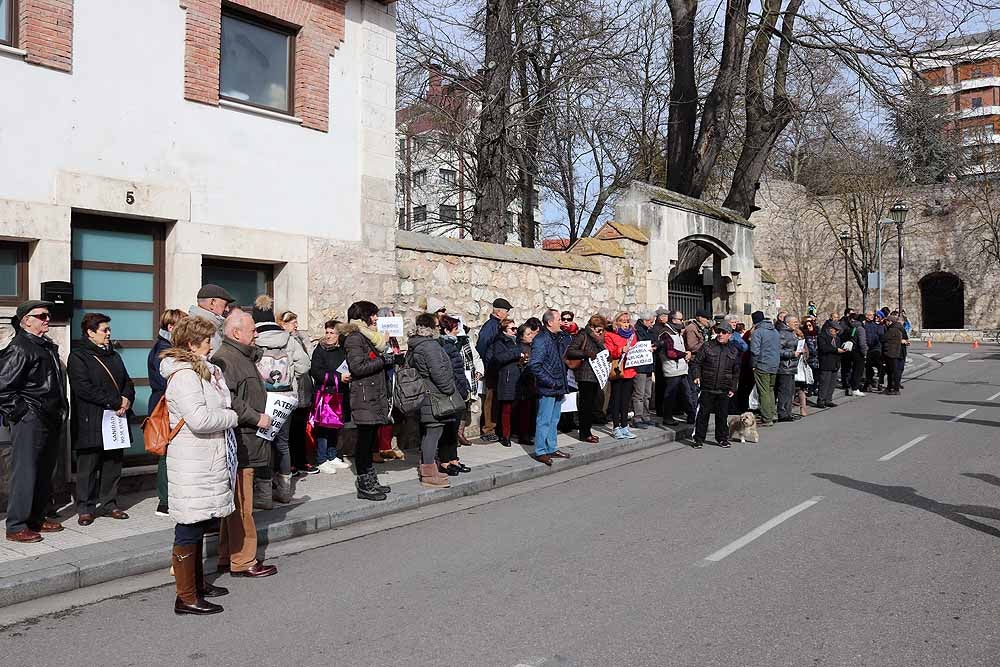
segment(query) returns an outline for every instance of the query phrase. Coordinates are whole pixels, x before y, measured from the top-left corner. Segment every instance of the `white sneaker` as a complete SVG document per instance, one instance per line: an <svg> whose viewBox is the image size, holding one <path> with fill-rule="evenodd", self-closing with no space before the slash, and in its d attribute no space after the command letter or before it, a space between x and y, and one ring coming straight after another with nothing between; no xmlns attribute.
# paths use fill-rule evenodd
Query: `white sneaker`
<svg viewBox="0 0 1000 667"><path fill-rule="evenodd" d="M621 430L623 431L623 435L625 439L636 439L639 437L631 431L629 427L625 427Z"/></svg>
<svg viewBox="0 0 1000 667"><path fill-rule="evenodd" d="M866 396L867 395L859 390L854 390L853 392L853 396L862 397Z"/></svg>
<svg viewBox="0 0 1000 667"><path fill-rule="evenodd" d="M337 468L333 464L333 460L327 461L317 466L318 470L323 473L330 474L336 474Z"/></svg>
<svg viewBox="0 0 1000 667"><path fill-rule="evenodd" d="M337 469L347 469L351 467L351 465L343 460L339 457L337 457L327 462Z"/></svg>

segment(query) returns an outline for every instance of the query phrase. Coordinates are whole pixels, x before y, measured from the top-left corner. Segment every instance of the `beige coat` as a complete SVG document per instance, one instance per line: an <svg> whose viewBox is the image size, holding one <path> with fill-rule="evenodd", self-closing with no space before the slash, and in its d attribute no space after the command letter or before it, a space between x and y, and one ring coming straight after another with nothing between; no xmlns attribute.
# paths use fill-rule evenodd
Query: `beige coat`
<svg viewBox="0 0 1000 667"><path fill-rule="evenodd" d="M170 516L178 523L187 524L228 516L234 511L233 496L226 455L226 430L237 427L238 416L230 407L230 393L221 372L216 366L193 354L170 348L161 362L160 371L168 382L166 396L172 428L183 418L186 423L167 447L168 496Z"/></svg>

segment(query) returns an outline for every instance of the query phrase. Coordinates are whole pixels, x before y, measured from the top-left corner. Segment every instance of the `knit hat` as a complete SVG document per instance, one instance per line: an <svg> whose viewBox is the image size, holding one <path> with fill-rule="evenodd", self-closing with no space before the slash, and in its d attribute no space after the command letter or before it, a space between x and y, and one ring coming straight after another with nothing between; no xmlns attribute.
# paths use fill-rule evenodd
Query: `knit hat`
<svg viewBox="0 0 1000 667"><path fill-rule="evenodd" d="M708 319L712 319L712 316L710 312L703 308L696 311L696 317Z"/></svg>
<svg viewBox="0 0 1000 667"><path fill-rule="evenodd" d="M435 297L427 297L427 305L426 312L432 313L436 313L443 310L446 310L446 306L443 301Z"/></svg>
<svg viewBox="0 0 1000 667"><path fill-rule="evenodd" d="M765 314L761 311L756 311L751 314L752 323L755 325L761 322L765 319Z"/></svg>
<svg viewBox="0 0 1000 667"><path fill-rule="evenodd" d="M255 301L251 313L254 323L275 322L273 306L273 299L267 295L259 295Z"/></svg>

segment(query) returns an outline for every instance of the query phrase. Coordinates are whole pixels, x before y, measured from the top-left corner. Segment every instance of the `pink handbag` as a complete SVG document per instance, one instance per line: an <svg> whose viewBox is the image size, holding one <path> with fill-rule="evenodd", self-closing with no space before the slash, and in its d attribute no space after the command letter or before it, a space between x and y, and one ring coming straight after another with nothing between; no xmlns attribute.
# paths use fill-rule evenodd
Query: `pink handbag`
<svg viewBox="0 0 1000 667"><path fill-rule="evenodd" d="M330 374L326 372L322 385L315 394L313 410L310 416L310 423L318 427L334 429L339 429L344 427L342 397L339 391L339 384L335 375L333 391L327 391L327 382Z"/></svg>

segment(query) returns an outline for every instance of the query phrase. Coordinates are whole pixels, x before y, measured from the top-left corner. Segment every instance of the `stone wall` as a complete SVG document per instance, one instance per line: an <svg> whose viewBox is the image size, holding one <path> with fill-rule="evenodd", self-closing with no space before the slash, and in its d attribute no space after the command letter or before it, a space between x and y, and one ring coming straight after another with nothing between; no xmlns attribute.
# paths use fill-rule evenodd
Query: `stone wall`
<svg viewBox="0 0 1000 667"><path fill-rule="evenodd" d="M539 316L549 307L575 311L580 319L594 313L612 314L622 308L633 312L648 307L645 287L648 264L645 249L641 243L629 240L614 242L621 250L618 257L596 255L586 256L436 237L401 231L396 234L396 259L399 282L398 306L410 325L414 316L425 309L427 296L434 297L446 303L450 312L460 314L471 327L488 320L492 300L503 296L514 305L513 317L520 322L531 316Z"/></svg>

